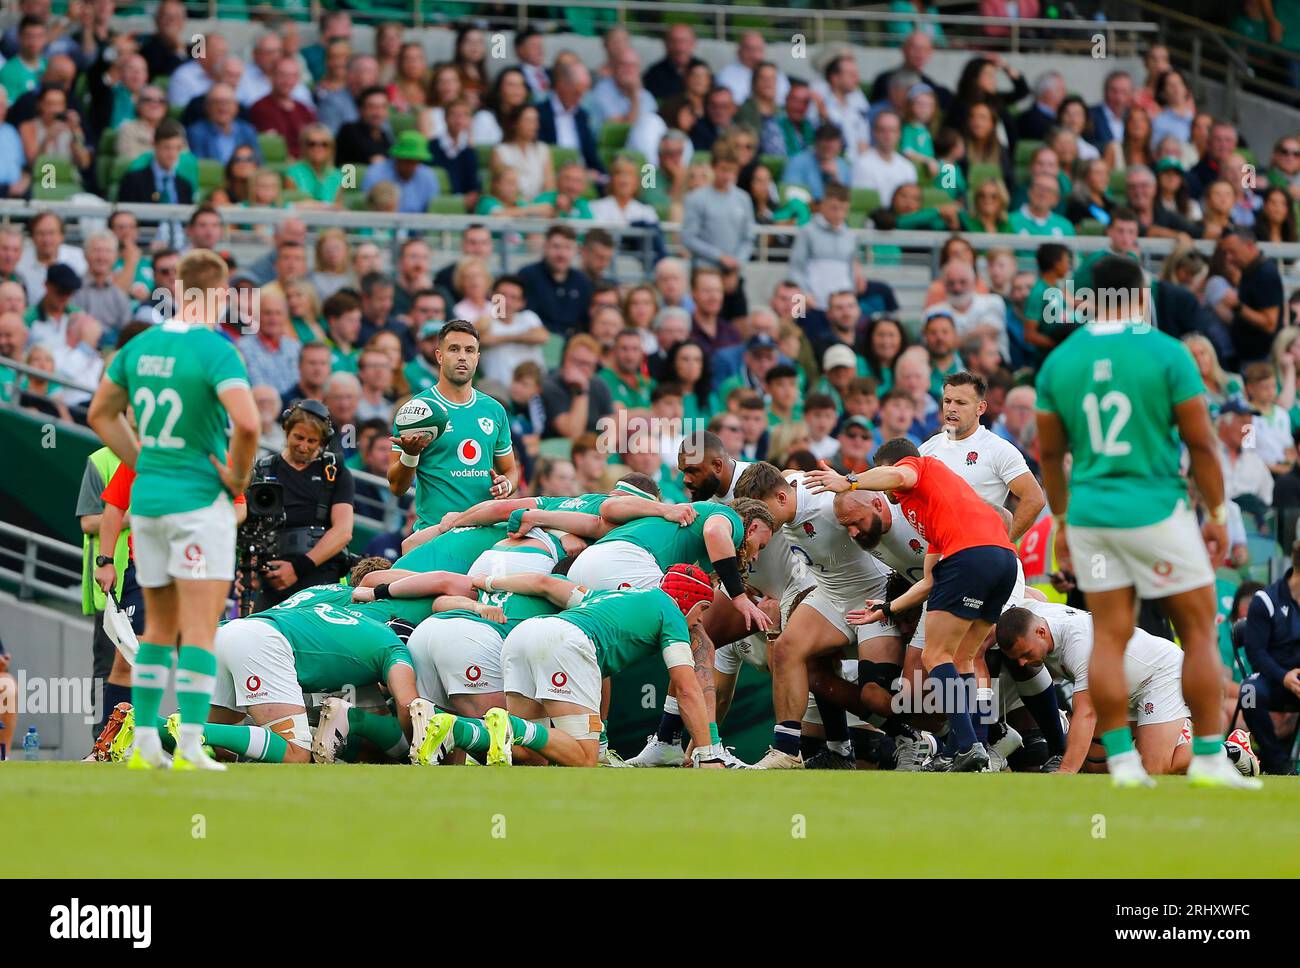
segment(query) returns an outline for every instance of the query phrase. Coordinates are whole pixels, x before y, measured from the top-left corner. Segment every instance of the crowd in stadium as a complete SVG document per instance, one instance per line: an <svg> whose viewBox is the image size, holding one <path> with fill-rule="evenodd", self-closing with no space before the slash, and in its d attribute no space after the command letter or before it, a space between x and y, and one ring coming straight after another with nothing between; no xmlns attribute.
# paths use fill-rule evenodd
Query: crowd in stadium
<svg viewBox="0 0 1300 968"><path fill-rule="evenodd" d="M791 77L769 61L760 31L741 34L731 63L715 71L695 55L695 30L683 23L666 29L662 59L646 64L622 28L605 30L600 65L563 49L548 59L542 33L517 31L504 61L489 58L487 32L455 25L454 56L437 64L399 24L379 24L372 47L356 42L348 12L324 13L317 43L304 45L294 20L269 22L244 51L212 31L195 47L183 3L162 0L149 33L116 31L114 0L86 0L67 23L52 17L49 0L22 0L22 17L0 40L0 195L40 202L89 192L111 201L197 204L188 218L152 225L123 210L76 246L60 216L46 210L0 229L0 398L51 416L85 422L90 393L124 340L168 317L179 260L194 248L225 255L238 309L221 326L248 369L266 450L285 447L281 413L296 400L319 400L337 431L327 443L347 468L386 477L394 456L389 430L400 405L439 380L435 355L446 320L469 320L482 341L477 386L504 406L525 495L564 496L606 491L628 470L649 477L667 502L690 500L676 460L681 440L707 427L736 459L804 471L865 472L880 444L901 437L920 445L941 432L945 379L967 370L986 388L982 423L1038 473L1034 376L1051 351L1080 326L1073 301L1104 254L1137 256L1138 238L1173 238L1180 243L1150 280L1156 325L1192 350L1215 422L1232 514L1222 569L1232 577L1224 617L1245 613L1237 586L1300 496L1295 439L1297 332L1277 261L1261 254L1260 243L1297 241L1300 135L1279 138L1266 159L1251 152L1233 123L1199 110L1187 78L1159 43L1145 50L1145 73L1108 72L1095 105L1071 92L1057 71L1027 79L998 52L973 52L951 91L926 74L942 32L930 25L898 36L897 52L870 77L849 48ZM460 255L441 265L428 237L309 229L292 213L332 209L481 216L459 234ZM920 319L905 319L888 278L902 251L877 243L866 253L855 228L949 232ZM357 483L356 510L388 528L371 550L399 549L417 517L411 498ZM761 225L791 228L767 253L787 269L769 292L745 284ZM651 446L610 448L602 432L618 414L656 417ZM632 280L617 269L642 243L587 221L651 232L654 267ZM1036 250L972 246L967 232L1042 237ZM243 225L228 206L288 208L273 229ZM1081 260L1055 239L1105 234L1110 247ZM497 219L549 220L527 239L501 237ZM529 253L518 273L494 274L499 243ZM245 264L230 253L232 238L260 240L261 256ZM1048 549L1051 516L1021 532ZM658 227L679 222L680 247ZM1208 259L1188 243L1216 239ZM1054 571L1045 553L1031 579Z"/></svg>

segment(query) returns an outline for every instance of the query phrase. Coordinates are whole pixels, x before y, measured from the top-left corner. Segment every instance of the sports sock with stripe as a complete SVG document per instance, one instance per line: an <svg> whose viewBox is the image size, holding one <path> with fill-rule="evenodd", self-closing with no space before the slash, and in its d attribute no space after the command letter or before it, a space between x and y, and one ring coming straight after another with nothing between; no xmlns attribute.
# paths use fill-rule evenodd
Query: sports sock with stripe
<svg viewBox="0 0 1300 968"><path fill-rule="evenodd" d="M175 650L170 647L141 642L132 671L131 701L134 708L137 726L134 745L144 754L157 753L161 748L161 739L159 731L149 727L157 720L161 703L175 658Z"/></svg>
<svg viewBox="0 0 1300 968"><path fill-rule="evenodd" d="M773 748L792 756L800 756L801 724L797 721L782 721L774 726L773 743Z"/></svg>
<svg viewBox="0 0 1300 968"><path fill-rule="evenodd" d="M1202 765L1208 765L1221 758L1224 752L1223 746L1224 738L1222 734L1213 734L1205 736L1193 736L1192 751L1194 759Z"/></svg>
<svg viewBox="0 0 1300 968"><path fill-rule="evenodd" d="M483 720L465 717L457 717L453 725L452 736L455 747L473 755L477 758L487 754L490 744L489 735Z"/></svg>
<svg viewBox="0 0 1300 968"><path fill-rule="evenodd" d="M284 761L288 747L287 741L272 731L261 726L210 724L203 725L203 734L206 742L212 746L228 750L248 759L262 762L279 763Z"/></svg>
<svg viewBox="0 0 1300 968"><path fill-rule="evenodd" d="M656 730L656 736L661 742L669 744L678 744L681 740L683 729L683 721L681 717L678 702L675 696L665 697L663 710L659 724Z"/></svg>
<svg viewBox="0 0 1300 968"><path fill-rule="evenodd" d="M815 704L821 719L827 748L841 755L852 755L847 719L847 712L841 707L822 697L814 696Z"/></svg>
<svg viewBox="0 0 1300 968"><path fill-rule="evenodd" d="M356 735L369 740L390 757L400 759L406 756L409 750L409 745L399 721L393 716L378 715L355 707L348 709L349 738Z"/></svg>
<svg viewBox="0 0 1300 968"><path fill-rule="evenodd" d="M549 743L549 730L547 726L510 715L509 717L513 734L513 745L522 747L539 752Z"/></svg>
<svg viewBox="0 0 1300 968"><path fill-rule="evenodd" d="M201 755L203 729L207 719L216 674L216 657L211 650L191 645L181 645L176 676L176 691L181 724L179 746L183 756Z"/></svg>

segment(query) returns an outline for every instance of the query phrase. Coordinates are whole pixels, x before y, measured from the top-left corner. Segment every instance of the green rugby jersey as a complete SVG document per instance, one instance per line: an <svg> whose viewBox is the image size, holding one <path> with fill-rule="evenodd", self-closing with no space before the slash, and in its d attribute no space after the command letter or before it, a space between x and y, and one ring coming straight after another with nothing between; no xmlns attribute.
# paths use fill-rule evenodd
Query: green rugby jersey
<svg viewBox="0 0 1300 968"><path fill-rule="evenodd" d="M679 643L690 646L690 636L685 617L671 597L660 589L625 589L605 591L589 591L577 606L560 612L558 617L582 630L595 646L597 660L603 675L613 675L640 659Z"/></svg>
<svg viewBox="0 0 1300 968"><path fill-rule="evenodd" d="M1037 377L1037 409L1057 415L1064 424L1073 458L1067 523L1082 527L1137 528L1165 520L1186 497L1186 482L1180 471L1180 444L1176 429L1175 406L1203 393L1203 384L1189 350L1176 339L1142 322L1093 322L1079 329L1049 355Z"/></svg>
<svg viewBox="0 0 1300 968"><path fill-rule="evenodd" d="M249 616L249 619L266 622L277 628L289 642L293 650L298 679L303 690L310 692L334 691L350 685L356 687L385 682L390 668L399 662L414 668L409 652L392 629L349 608L342 608L323 603L311 607L275 608Z"/></svg>
<svg viewBox="0 0 1300 968"><path fill-rule="evenodd" d="M661 569L666 570L676 563L698 563L706 570L711 570L711 562L705 545L703 530L706 523L713 516L722 515L729 521L732 531L732 542L738 551L743 542L744 532L742 519L731 507L712 502L691 502L697 513L696 520L684 527L660 517L638 519L613 529L596 543L625 541L649 551Z"/></svg>
<svg viewBox="0 0 1300 968"><path fill-rule="evenodd" d="M471 610L461 609L438 613L437 618L461 618L487 625L497 630L503 638L519 624L527 619L555 614L561 610L546 597L527 595L503 591L480 591L478 597L480 603L501 607L504 611L506 621L502 623L490 622Z"/></svg>
<svg viewBox="0 0 1300 968"><path fill-rule="evenodd" d="M324 604L336 607L347 607L352 605L352 587L341 583L330 583L307 587L295 593L272 608L280 610Z"/></svg>
<svg viewBox="0 0 1300 968"><path fill-rule="evenodd" d="M435 386L415 397L433 399L447 410L450 418L445 431L422 452L415 474L416 530L437 524L448 511L460 512L490 497L490 485L495 459L512 453L510 426L504 408L494 399L475 390L468 403L458 404L448 401ZM396 436L400 431L394 425L393 432Z"/></svg>
<svg viewBox="0 0 1300 968"><path fill-rule="evenodd" d="M611 494L607 493L591 493L573 497L549 497L543 496L534 498L537 510L552 512L556 511L582 513L599 516L601 507L604 502L611 499Z"/></svg>
<svg viewBox="0 0 1300 968"><path fill-rule="evenodd" d="M224 464L227 459L227 415L218 395L231 387L249 387L246 367L232 343L212 330L173 319L140 333L116 354L106 370L107 378L125 390L133 410L141 449L136 468L138 476L132 491L132 513L152 518L200 509L213 504L224 490L210 457Z"/></svg>
<svg viewBox="0 0 1300 968"><path fill-rule="evenodd" d="M475 560L485 551L507 536L506 527L497 525L454 528L428 541L399 558L394 564L394 568L420 572L439 571L450 571L465 575Z"/></svg>

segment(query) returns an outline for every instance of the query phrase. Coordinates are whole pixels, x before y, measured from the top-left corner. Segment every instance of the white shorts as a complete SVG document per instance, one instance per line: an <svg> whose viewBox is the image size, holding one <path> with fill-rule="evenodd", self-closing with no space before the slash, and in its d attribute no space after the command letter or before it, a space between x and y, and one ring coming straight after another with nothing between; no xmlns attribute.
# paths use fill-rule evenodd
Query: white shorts
<svg viewBox="0 0 1300 968"><path fill-rule="evenodd" d="M624 587L643 589L659 587L664 573L649 551L627 541L613 541L593 545L582 551L573 562L568 575L570 580L595 590L614 590Z"/></svg>
<svg viewBox="0 0 1300 968"><path fill-rule="evenodd" d="M1193 512L1181 501L1169 518L1152 525L1136 528L1096 528L1068 526L1067 535L1078 587L1085 592L1105 592L1133 586L1140 598L1159 599L1215 583L1214 574Z"/></svg>
<svg viewBox="0 0 1300 968"><path fill-rule="evenodd" d="M883 621L856 627L849 625L845 617L848 612L863 608L867 599L884 599L888 575L883 574L851 595L834 594L819 585L800 604L813 608L842 633L850 646L854 647L876 637L895 636L899 634L892 621ZM858 658L855 651L851 658Z"/></svg>
<svg viewBox="0 0 1300 968"><path fill-rule="evenodd" d="M268 622L253 618L235 619L219 627L214 642L217 670L211 704L234 710L245 711L252 705L282 704L306 707L307 703L298 680L292 647L280 630Z"/></svg>
<svg viewBox="0 0 1300 968"><path fill-rule="evenodd" d="M498 631L486 623L462 617L439 618L432 617L423 621L410 635L408 646L416 672L418 694L444 708L448 708L449 697L456 695L499 692L503 691L502 655L503 641Z"/></svg>
<svg viewBox="0 0 1300 968"><path fill-rule="evenodd" d="M1182 687L1183 652L1179 649L1161 649L1158 665L1138 661L1142 653L1137 647L1149 642L1164 643L1142 629L1135 629L1134 636L1128 644L1125 657L1125 677L1130 689L1128 718L1139 726L1153 725L1190 718L1190 710L1184 699ZM1150 655L1153 650L1148 649L1145 654Z"/></svg>
<svg viewBox="0 0 1300 968"><path fill-rule="evenodd" d="M822 719L816 705L815 698L810 691L807 708L801 721L822 726ZM858 660L841 660L841 677L851 682L857 682L858 672ZM850 728L865 728L868 724L852 713L846 711L847 722Z"/></svg>
<svg viewBox="0 0 1300 968"><path fill-rule="evenodd" d="M769 673L768 654L770 644L766 633L759 632L740 640L717 648L714 657L714 668L717 672L729 675L737 675L742 665L748 665L765 673Z"/></svg>
<svg viewBox="0 0 1300 968"><path fill-rule="evenodd" d="M175 579L233 581L235 568L235 537L237 528L234 508L229 496L223 493L209 506L190 511L156 517L132 516L131 525L137 581L142 588L159 588L169 586Z"/></svg>
<svg viewBox="0 0 1300 968"><path fill-rule="evenodd" d="M920 650L924 650L926 639L925 629L928 609L928 602L923 602L918 624L912 638L909 640L908 647Z"/></svg>
<svg viewBox="0 0 1300 968"><path fill-rule="evenodd" d="M581 630L569 622L556 616L543 616L522 621L506 638L502 655L504 686L506 693L516 693L540 702L548 700L575 704L598 715L600 710L602 674L597 662L595 646Z"/></svg>
<svg viewBox="0 0 1300 968"><path fill-rule="evenodd" d="M497 549L493 548L482 553L469 568L467 575L471 577L480 575L485 576L498 577L516 574L550 574L556 563L555 559L542 550L519 548L512 550Z"/></svg>

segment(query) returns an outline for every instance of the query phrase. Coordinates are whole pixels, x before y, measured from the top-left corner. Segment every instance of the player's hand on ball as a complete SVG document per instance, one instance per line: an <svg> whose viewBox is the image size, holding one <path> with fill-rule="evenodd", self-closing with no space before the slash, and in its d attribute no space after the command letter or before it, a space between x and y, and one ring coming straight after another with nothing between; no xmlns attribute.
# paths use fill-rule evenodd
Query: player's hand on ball
<svg viewBox="0 0 1300 968"><path fill-rule="evenodd" d="M845 476L835 471L825 460L819 461L820 468L806 473L804 479L811 493L818 494L826 492L843 493L850 490L851 485Z"/></svg>
<svg viewBox="0 0 1300 968"><path fill-rule="evenodd" d="M369 603L375 601L374 592L373 588L365 587L354 587L352 594L352 601L356 603Z"/></svg>
<svg viewBox="0 0 1300 968"><path fill-rule="evenodd" d="M434 435L426 431L410 431L398 436L394 436L390 438L393 443L398 445L405 453L412 456L420 454L434 439Z"/></svg>
<svg viewBox="0 0 1300 968"><path fill-rule="evenodd" d="M664 519L684 527L692 524L698 515L693 506L688 503L674 504L664 512Z"/></svg>

